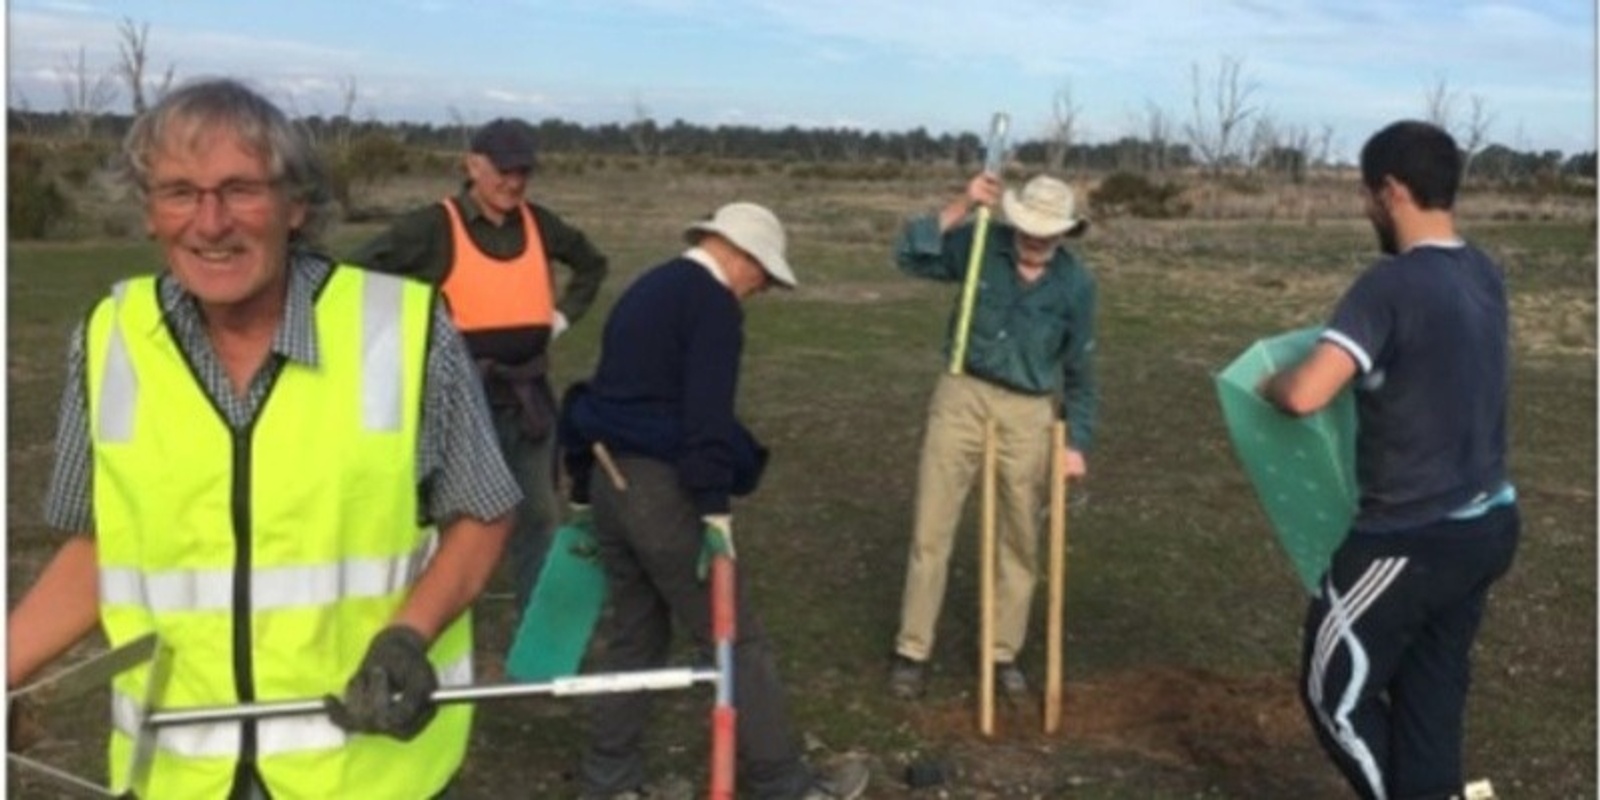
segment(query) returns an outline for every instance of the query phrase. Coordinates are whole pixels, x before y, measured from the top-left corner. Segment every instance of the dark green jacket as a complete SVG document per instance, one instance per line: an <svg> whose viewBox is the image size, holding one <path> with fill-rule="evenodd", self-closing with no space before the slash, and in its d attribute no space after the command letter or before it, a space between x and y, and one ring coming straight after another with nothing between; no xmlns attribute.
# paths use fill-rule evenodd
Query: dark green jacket
<svg viewBox="0 0 1600 800"><path fill-rule="evenodd" d="M1094 371L1096 284L1088 269L1068 250L1058 247L1042 277L1026 286L1017 275L1013 228L997 221L989 225L974 304L964 366L967 373L1024 393L1061 396L1063 414L1069 425L1071 446L1085 453L1092 445L1099 392ZM898 268L914 276L955 283L964 281L976 227L966 222L941 234L936 214L912 218L903 230L895 252ZM946 332L944 351L948 364L960 311L960 292Z"/></svg>

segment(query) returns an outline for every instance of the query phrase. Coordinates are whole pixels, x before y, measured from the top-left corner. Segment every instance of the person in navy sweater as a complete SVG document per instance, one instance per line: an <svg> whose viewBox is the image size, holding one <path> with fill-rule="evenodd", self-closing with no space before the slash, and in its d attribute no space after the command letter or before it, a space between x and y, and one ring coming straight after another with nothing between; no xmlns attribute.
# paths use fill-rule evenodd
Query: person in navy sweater
<svg viewBox="0 0 1600 800"><path fill-rule="evenodd" d="M1385 255L1355 279L1308 359L1267 379L1262 395L1289 415L1306 415L1324 408L1347 384L1355 384L1358 420L1356 468L1360 494L1357 516L1309 607L1304 629L1301 694L1318 740L1359 796L1366 798L1446 798L1462 796L1463 716L1470 678L1470 655L1490 587L1511 567L1521 524L1506 464L1509 373L1509 317L1503 269L1481 250L1458 237L1452 210L1462 171L1461 153L1449 134L1428 122L1402 121L1382 129L1364 145L1360 161L1367 212Z"/></svg>
<svg viewBox="0 0 1600 800"><path fill-rule="evenodd" d="M575 516L590 514L613 608L605 635L603 672L634 671L664 666L675 619L705 651L712 646L710 597L705 575L712 556L734 555L731 497L749 494L758 486L768 452L734 416L744 334L742 302L772 286L793 288L797 281L785 257L786 237L779 219L762 205L730 203L685 229L689 250L641 275L616 302L604 327L599 363L591 379L575 384L564 397L558 435L571 482L569 499ZM734 659L739 777L751 796L776 800L859 797L869 779L865 765L849 760L825 777L806 764L789 716L768 638L741 586L737 590ZM579 773L585 798L628 798L645 796L644 758L641 747L650 704L649 693L602 695L589 701L590 735ZM625 490L593 467L593 445L599 442L614 456Z"/></svg>

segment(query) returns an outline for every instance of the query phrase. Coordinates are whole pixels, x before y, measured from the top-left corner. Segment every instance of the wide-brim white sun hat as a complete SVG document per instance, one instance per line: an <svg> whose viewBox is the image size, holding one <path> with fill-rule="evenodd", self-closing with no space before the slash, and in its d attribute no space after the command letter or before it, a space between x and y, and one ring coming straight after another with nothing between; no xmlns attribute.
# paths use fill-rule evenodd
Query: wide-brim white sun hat
<svg viewBox="0 0 1600 800"><path fill-rule="evenodd" d="M758 204L747 202L734 202L718 208L710 219L693 222L685 230L685 237L692 243L703 233L715 233L750 255L775 282L786 288L797 287L795 275L785 256L786 236L782 224L773 212Z"/></svg>
<svg viewBox="0 0 1600 800"><path fill-rule="evenodd" d="M1001 204L1008 221L1025 234L1040 238L1047 238L1065 234L1071 236L1082 232L1088 224L1087 219L1077 215L1075 194L1070 186L1056 178L1042 175L1029 180L1018 193L1008 188L1002 195Z"/></svg>

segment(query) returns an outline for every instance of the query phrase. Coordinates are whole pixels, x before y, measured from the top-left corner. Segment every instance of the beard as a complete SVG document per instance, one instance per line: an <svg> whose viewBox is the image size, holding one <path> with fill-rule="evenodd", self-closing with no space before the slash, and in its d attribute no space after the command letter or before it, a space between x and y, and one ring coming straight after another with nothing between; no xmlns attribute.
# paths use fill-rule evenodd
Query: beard
<svg viewBox="0 0 1600 800"><path fill-rule="evenodd" d="M1374 214L1369 216L1381 252L1386 255L1395 255L1399 252L1396 229L1392 219Z"/></svg>

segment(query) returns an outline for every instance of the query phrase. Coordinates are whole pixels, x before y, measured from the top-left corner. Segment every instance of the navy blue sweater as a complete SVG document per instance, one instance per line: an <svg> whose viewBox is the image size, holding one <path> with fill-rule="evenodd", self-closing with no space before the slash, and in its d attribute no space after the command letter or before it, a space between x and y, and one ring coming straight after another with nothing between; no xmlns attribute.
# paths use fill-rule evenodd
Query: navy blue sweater
<svg viewBox="0 0 1600 800"><path fill-rule="evenodd" d="M639 454L675 464L680 482L702 514L729 513L729 497L754 491L767 454L734 416L743 339L743 314L738 298L702 265L682 256L643 273L620 297L610 312L603 334L599 364L591 381L572 387L563 405L560 437L573 483L573 500L586 502L591 442L602 441L614 455Z"/></svg>

